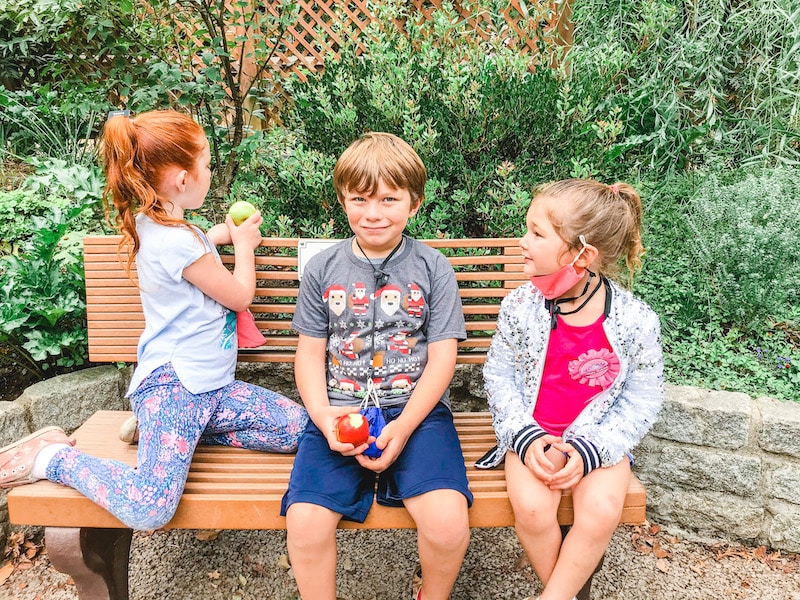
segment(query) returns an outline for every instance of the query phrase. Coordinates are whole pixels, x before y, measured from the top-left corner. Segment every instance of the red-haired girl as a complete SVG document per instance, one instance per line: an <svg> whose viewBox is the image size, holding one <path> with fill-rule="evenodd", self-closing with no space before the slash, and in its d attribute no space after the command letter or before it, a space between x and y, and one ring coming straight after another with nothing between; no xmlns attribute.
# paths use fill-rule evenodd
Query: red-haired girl
<svg viewBox="0 0 800 600"><path fill-rule="evenodd" d="M185 485L193 452L198 443L233 446L277 452L293 452L308 420L305 409L280 394L233 379L237 357L236 312L246 310L255 294L254 250L260 243L261 214L257 212L237 227L230 218L205 232L185 221L185 211L200 208L210 187L210 150L202 128L188 116L174 111L152 111L135 117L115 116L106 121L102 150L107 181L104 200L116 206L118 226L136 264L146 328L139 341L137 363L128 393L138 424L137 467L93 457L73 448L63 430L50 426L0 450L0 487L12 487L45 478L74 488L102 506L131 528L149 530L164 526L173 516ZM221 263L215 245L233 244L236 262L232 273Z"/></svg>

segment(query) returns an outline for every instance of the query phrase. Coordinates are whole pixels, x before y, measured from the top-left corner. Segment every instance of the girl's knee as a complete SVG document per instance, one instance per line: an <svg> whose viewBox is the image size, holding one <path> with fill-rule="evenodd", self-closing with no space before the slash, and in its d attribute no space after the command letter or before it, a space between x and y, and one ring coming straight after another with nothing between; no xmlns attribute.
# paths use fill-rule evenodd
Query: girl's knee
<svg viewBox="0 0 800 600"><path fill-rule="evenodd" d="M581 528L585 528L597 531L603 531L614 530L618 524L622 513L623 504L618 498L611 496L601 496L592 499L592 501L585 504L576 505L574 511L574 517L575 527Z"/></svg>
<svg viewBox="0 0 800 600"><path fill-rule="evenodd" d="M167 525L171 520L177 509L177 503L170 503L163 506L148 509L144 514L136 514L127 519L126 525L136 530L149 531L160 529Z"/></svg>
<svg viewBox="0 0 800 600"><path fill-rule="evenodd" d="M512 498L512 505L515 521L515 526L531 532L539 531L551 528L557 521L557 514L558 504L546 496L536 498Z"/></svg>

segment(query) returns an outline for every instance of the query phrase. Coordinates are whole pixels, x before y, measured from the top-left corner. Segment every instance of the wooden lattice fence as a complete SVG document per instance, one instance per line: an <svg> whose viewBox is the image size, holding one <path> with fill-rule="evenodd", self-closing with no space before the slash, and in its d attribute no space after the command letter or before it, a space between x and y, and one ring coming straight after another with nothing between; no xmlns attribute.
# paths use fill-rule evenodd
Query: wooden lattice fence
<svg viewBox="0 0 800 600"><path fill-rule="evenodd" d="M332 52L337 56L339 47L346 43L364 41L364 34L375 17L369 8L376 3L370 0L298 0L299 12L296 22L286 31L277 50L272 58L272 74L294 74L304 80L308 71L321 71L324 67L325 56ZM522 53L533 55L538 52L538 42L543 41L547 47L569 46L572 42L571 0L511 0L504 3L501 13L475 12L468 2L450 2L460 15L469 22L484 40L499 39L508 46L516 48ZM281 85L281 78L265 73L261 85L262 91L272 86L273 107L265 111L268 121L276 120L279 105L288 98ZM434 11L442 6L444 0L407 0L421 19L429 19ZM264 6L265 10L275 15L280 7L279 0L271 0ZM251 118L250 125L257 128L266 124ZM256 108L252 100L247 103L249 109ZM245 72L254 70L245 64Z"/></svg>
<svg viewBox="0 0 800 600"><path fill-rule="evenodd" d="M344 41L343 36L357 39L364 33L374 17L369 7L376 3L365 0L323 0L315 1L299 0L299 15L296 23L286 32L280 48L273 59L274 66L285 72L292 72L303 78L303 68L317 70L323 68L325 55L333 50L334 54ZM524 53L537 53L536 30L547 38L547 44L570 45L572 40L571 8L569 0L552 0L544 2L537 0L510 0L499 15L491 15L486 10L476 14L467 3L453 2L453 6L474 28L484 39L499 38L506 44L517 48ZM442 0L408 0L421 19L431 18L431 12L442 6ZM277 6L272 2L265 8L276 14Z"/></svg>

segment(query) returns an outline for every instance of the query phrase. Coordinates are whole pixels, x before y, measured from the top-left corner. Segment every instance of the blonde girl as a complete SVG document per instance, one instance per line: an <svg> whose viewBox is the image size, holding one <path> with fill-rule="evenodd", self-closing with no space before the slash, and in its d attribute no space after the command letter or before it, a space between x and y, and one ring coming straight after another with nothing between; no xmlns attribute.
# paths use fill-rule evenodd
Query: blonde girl
<svg viewBox="0 0 800 600"><path fill-rule="evenodd" d="M662 356L659 319L648 306L614 281L623 258L630 275L640 263L642 209L639 194L627 183L607 185L595 181L572 179L546 185L534 196L526 217L527 231L519 243L524 260L524 272L532 281L509 294L502 303L497 329L484 368L485 384L499 446L479 461L478 467L490 468L505 460L507 486L519 540L544 587L539 600L570 600L581 590L602 557L619 520L626 495L631 467L631 451L654 423L663 401ZM572 489L575 522L563 541L557 518L557 509L564 489Z"/></svg>

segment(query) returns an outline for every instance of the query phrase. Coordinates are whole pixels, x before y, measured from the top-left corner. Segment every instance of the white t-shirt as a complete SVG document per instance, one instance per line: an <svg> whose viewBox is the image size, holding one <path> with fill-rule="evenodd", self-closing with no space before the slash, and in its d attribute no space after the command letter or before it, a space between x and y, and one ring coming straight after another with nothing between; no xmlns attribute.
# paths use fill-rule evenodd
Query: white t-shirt
<svg viewBox="0 0 800 600"><path fill-rule="evenodd" d="M138 215L135 222L141 245L136 257L141 300L146 324L139 341L137 353L138 361L128 392L129 396L149 374L162 365L171 362L181 382L192 393L197 394L221 388L233 381L237 357L236 314L206 295L199 289L182 277L183 270L210 251L220 260L216 249L201 231L197 230L197 235L185 227L165 226L156 223L147 216Z"/></svg>

